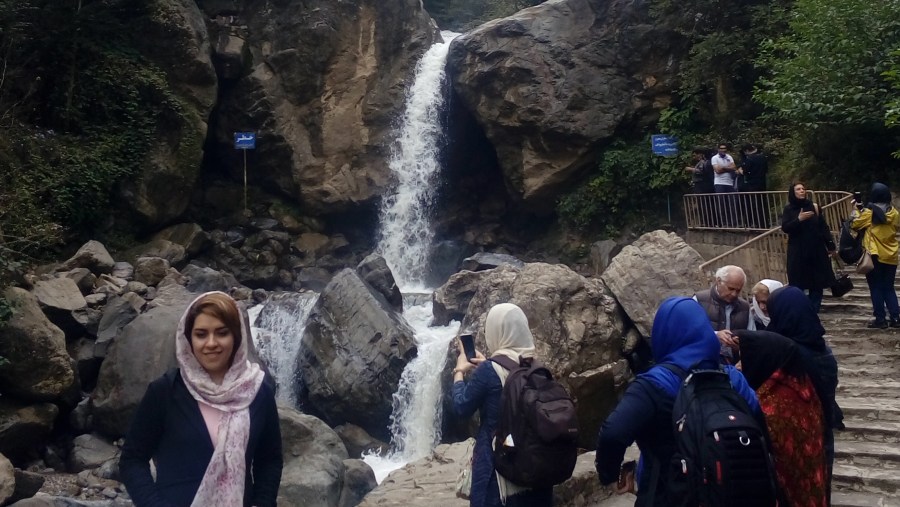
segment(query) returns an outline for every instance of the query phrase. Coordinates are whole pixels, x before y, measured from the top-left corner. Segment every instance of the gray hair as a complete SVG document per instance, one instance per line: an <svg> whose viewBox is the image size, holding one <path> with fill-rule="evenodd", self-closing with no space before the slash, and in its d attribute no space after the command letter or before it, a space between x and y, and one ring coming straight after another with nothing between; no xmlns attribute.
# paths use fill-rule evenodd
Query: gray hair
<svg viewBox="0 0 900 507"><path fill-rule="evenodd" d="M730 277L733 274L738 274L742 278L744 285L747 279L745 273L741 267L734 265L727 265L718 269L715 274L716 281L723 281Z"/></svg>

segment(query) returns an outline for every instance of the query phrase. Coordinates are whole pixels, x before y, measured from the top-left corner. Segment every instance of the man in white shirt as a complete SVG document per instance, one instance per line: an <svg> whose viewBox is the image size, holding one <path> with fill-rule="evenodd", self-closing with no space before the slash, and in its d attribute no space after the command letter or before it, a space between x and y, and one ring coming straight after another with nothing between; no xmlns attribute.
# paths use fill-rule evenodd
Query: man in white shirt
<svg viewBox="0 0 900 507"><path fill-rule="evenodd" d="M727 153L728 146L721 142L718 146L718 153L712 157L710 161L712 165L714 173L714 191L718 194L725 194L737 192L735 191L736 166L732 156ZM718 217L718 226L732 227L736 222L736 201L733 196L728 197L722 195L717 198Z"/></svg>

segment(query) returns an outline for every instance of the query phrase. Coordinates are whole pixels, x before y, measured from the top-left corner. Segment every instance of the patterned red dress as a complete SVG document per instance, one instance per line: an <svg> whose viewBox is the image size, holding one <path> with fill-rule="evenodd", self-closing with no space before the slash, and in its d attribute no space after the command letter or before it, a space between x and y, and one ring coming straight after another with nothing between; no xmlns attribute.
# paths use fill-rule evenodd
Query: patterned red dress
<svg viewBox="0 0 900 507"><path fill-rule="evenodd" d="M758 399L765 416L771 438L778 482L791 507L823 507L827 505L827 475L823 442L823 421L821 405L811 381L805 376L801 379L785 374L778 370L757 389Z"/></svg>

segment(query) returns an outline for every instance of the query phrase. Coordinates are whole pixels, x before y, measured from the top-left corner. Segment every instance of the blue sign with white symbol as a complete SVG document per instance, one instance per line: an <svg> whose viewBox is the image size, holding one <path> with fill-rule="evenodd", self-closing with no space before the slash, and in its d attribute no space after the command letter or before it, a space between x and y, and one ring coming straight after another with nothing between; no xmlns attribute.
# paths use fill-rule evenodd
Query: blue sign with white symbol
<svg viewBox="0 0 900 507"><path fill-rule="evenodd" d="M665 135L651 135L651 146L653 154L664 156L674 156L678 154L678 141L675 136Z"/></svg>
<svg viewBox="0 0 900 507"><path fill-rule="evenodd" d="M256 138L254 132L234 132L234 148L242 150L255 149Z"/></svg>

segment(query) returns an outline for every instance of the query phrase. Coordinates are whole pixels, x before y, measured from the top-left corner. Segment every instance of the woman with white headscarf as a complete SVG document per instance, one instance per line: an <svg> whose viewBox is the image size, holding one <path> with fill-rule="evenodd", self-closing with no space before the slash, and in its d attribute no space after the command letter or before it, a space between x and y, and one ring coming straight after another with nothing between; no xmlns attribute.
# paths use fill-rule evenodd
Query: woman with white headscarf
<svg viewBox="0 0 900 507"><path fill-rule="evenodd" d="M176 358L179 366L151 383L136 412L125 440L120 461L120 474L135 507L178 506L275 507L283 467L280 427L273 389L264 379L264 374L258 365L248 360L249 327L233 299L223 292L211 292L202 295L192 302L182 317L175 335ZM150 459L155 462L156 474L151 476Z"/></svg>
<svg viewBox="0 0 900 507"><path fill-rule="evenodd" d="M781 282L769 279L764 279L757 283L751 291L752 297L750 312L750 318L747 330L753 331L760 330L766 330L771 321L768 310L767 304L770 293L784 286Z"/></svg>
<svg viewBox="0 0 900 507"><path fill-rule="evenodd" d="M502 389L509 372L495 362L487 360L479 351L470 362L466 357L461 347L453 373L452 399L455 413L461 417L470 417L477 409L480 413L480 426L476 436L473 453L470 507L496 507L502 505L509 507L542 507L552 505L552 488L530 489L523 488L505 479L494 468L492 442L500 415ZM534 340L524 312L514 304L504 303L491 307L485 323L485 340L492 357L503 355L518 363L533 358L535 354ZM471 372L467 381L464 377Z"/></svg>

